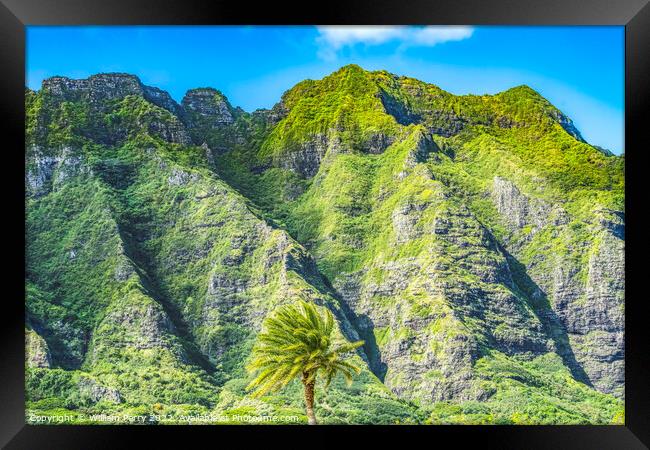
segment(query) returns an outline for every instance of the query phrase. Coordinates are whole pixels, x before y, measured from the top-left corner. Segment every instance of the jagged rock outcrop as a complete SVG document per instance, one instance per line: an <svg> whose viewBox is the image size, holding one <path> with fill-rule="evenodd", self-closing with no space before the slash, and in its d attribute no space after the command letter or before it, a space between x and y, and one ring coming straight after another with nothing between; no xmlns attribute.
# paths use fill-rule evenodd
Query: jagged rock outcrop
<svg viewBox="0 0 650 450"><path fill-rule="evenodd" d="M35 146L27 151L32 155L28 162L25 175L26 177L26 189L29 195L39 196L45 194L51 190L62 184L65 180L81 174L91 174L91 168L83 163L77 151L69 147L63 147L57 155L48 155L40 146Z"/></svg>
<svg viewBox="0 0 650 450"><path fill-rule="evenodd" d="M399 422L540 423L610 423L617 420L621 402L596 390L622 397L624 382L624 214L618 207L623 192L620 160L584 143L569 119L525 85L493 96L455 96L418 80L347 66L322 80L307 80L290 89L272 109L245 113L214 88L190 89L179 105L165 92L126 74L101 74L81 81L58 77L46 80L40 92L27 91L26 189L27 193L27 342L28 398L30 408L73 408L89 411L110 401L115 412L153 405L164 413L295 414L302 406L301 394L291 387L278 396L251 401L246 394L246 359L264 318L277 306L300 297L327 307L336 314L338 334L366 343L353 358L364 368L349 391L337 380L323 396L321 415L333 423Z"/></svg>
<svg viewBox="0 0 650 450"><path fill-rule="evenodd" d="M87 398L93 402L106 401L114 403L122 403L122 398L120 392L116 389L104 386L89 378L82 377L79 381L78 384L80 395Z"/></svg>
<svg viewBox="0 0 650 450"><path fill-rule="evenodd" d="M313 177L319 170L321 162L328 151L337 152L341 150L341 144L335 133L330 136L318 134L313 136L309 141L304 143L298 148L281 157L278 162L279 166L286 169L294 171L304 177L309 178Z"/></svg>
<svg viewBox="0 0 650 450"><path fill-rule="evenodd" d="M155 105L167 110L176 116L181 116L181 109L179 104L171 97L169 93L165 91L155 87L145 86L143 84L142 89L143 87L144 98Z"/></svg>
<svg viewBox="0 0 650 450"><path fill-rule="evenodd" d="M25 354L26 352L25 358L26 366L30 368L47 368L51 367L51 358L48 346L44 339L34 331L29 329L25 329L25 337L26 341Z"/></svg>
<svg viewBox="0 0 650 450"><path fill-rule="evenodd" d="M240 108L234 108L227 99L220 91L210 88L199 88L190 90L184 96L181 103L182 112L181 116L195 144L199 145L206 143L212 153L222 153L236 146L245 146L250 136L249 124L246 119L250 116Z"/></svg>
<svg viewBox="0 0 650 450"><path fill-rule="evenodd" d="M547 297L567 333L578 364L585 373L587 382L604 392L623 396L624 372L624 223L622 212L607 210L595 210L590 224L585 226L590 238L580 243L581 247L575 248L566 253L550 250L546 257L551 261L550 265L538 259L528 264L528 272L540 290L540 294ZM510 181L495 176L492 192L493 198L498 211L514 232L527 227L532 227L524 237L514 237L506 244L514 254L523 254L533 234L552 227L561 239L570 239L572 231L567 227L572 219L560 205L552 209L546 202L526 196Z"/></svg>
<svg viewBox="0 0 650 450"><path fill-rule="evenodd" d="M132 75L121 73L107 73L92 76L86 79L72 79L65 77L52 77L44 80L42 84L42 89L49 94L67 101L73 101L86 100L93 104L97 104L104 100L122 98L131 95L142 95L144 91L142 86L138 78Z"/></svg>
<svg viewBox="0 0 650 450"><path fill-rule="evenodd" d="M101 73L85 79L72 79L65 77L53 77L45 79L42 85L42 89L49 94L66 101L75 101L84 100L99 107L105 100L120 99L130 95L141 96L155 105L165 109L174 114L178 114L179 106L168 93L158 88L143 85L137 76L121 73Z"/></svg>
<svg viewBox="0 0 650 450"><path fill-rule="evenodd" d="M393 116L400 125L423 124L430 133L446 137L449 137L457 134L463 130L468 120L460 116L454 111L445 110L436 108L435 103L424 103L415 105L403 98L399 98L386 91L382 91L380 97L383 105L387 113ZM416 98L425 98L428 94L419 86L408 86L407 91L412 96ZM389 80L389 85L394 89L398 87L401 81L396 78Z"/></svg>
<svg viewBox="0 0 650 450"><path fill-rule="evenodd" d="M258 117L268 126L274 126L288 115L288 110L284 102L280 101L274 105L271 109L259 109L253 112L252 115L254 117Z"/></svg>
<svg viewBox="0 0 650 450"><path fill-rule="evenodd" d="M174 117L157 117L152 120L150 118L144 119L149 123L143 122L139 123L137 127L142 127L146 126L152 135L161 137L164 140L171 143L176 143L184 145L190 145L192 141L186 129L180 120L179 120Z"/></svg>
<svg viewBox="0 0 650 450"><path fill-rule="evenodd" d="M581 142L586 142L579 131L575 126L572 120L568 117L557 110L551 112L552 116L559 124L564 130L577 140Z"/></svg>
<svg viewBox="0 0 650 450"><path fill-rule="evenodd" d="M358 151L370 154L380 154L395 141L395 137L380 132L371 134L356 148L342 140L338 130L330 129L327 133L315 134L300 144L295 146L291 151L285 152L275 158L275 165L292 171L305 178L312 178L319 170L322 162L328 154L332 158L337 154Z"/></svg>
<svg viewBox="0 0 650 450"><path fill-rule="evenodd" d="M197 121L201 119L209 119L207 126L216 128L225 125L231 125L234 121L234 112L232 107L222 93L213 88L202 88L190 90L186 93L181 103L185 114L190 126L198 125Z"/></svg>

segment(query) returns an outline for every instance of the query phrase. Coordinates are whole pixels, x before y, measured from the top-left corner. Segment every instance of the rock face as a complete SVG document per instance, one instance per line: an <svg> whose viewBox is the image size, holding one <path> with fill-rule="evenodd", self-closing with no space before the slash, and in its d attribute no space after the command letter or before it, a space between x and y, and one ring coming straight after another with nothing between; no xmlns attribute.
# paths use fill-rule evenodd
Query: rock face
<svg viewBox="0 0 650 450"><path fill-rule="evenodd" d="M233 108L226 97L216 89L208 88L190 89L185 95L181 103L182 112L181 116L194 142L198 145L205 143L212 153L222 153L236 146L245 146L251 137L250 125L247 120L237 120L244 117L245 113L239 108Z"/></svg>
<svg viewBox="0 0 650 450"><path fill-rule="evenodd" d="M44 339L34 331L26 329L26 366L30 368L49 368L51 365L51 358L48 346Z"/></svg>
<svg viewBox="0 0 650 450"><path fill-rule="evenodd" d="M150 133L155 136L159 136L164 140L168 142L181 144L184 145L190 145L192 141L187 131L180 121L175 118L171 120L152 120L146 125ZM146 126L142 122L139 126Z"/></svg>
<svg viewBox="0 0 650 450"><path fill-rule="evenodd" d="M332 158L341 153L352 153L356 148L342 140L337 130L331 129L326 133L314 134L307 140L294 148L290 151L282 154L275 158L275 164L285 169L290 170L305 178L312 178L319 171L321 163L328 155ZM373 133L368 136L355 150L370 154L381 154L384 150L390 146L395 139L382 133Z"/></svg>
<svg viewBox="0 0 650 450"><path fill-rule="evenodd" d="M430 181L430 187L436 194L430 201L418 204L401 203L392 211L393 233L386 245L395 249L417 243L421 250L413 256L405 258L382 258L368 263L368 268L336 280L334 285L354 311L363 337L377 343L377 357L371 363L378 374L383 376L385 384L401 397L433 401L486 399L490 393L482 389L473 374L473 365L481 355L481 346L488 342L491 347L509 355L540 355L553 350L554 344L546 335L539 319L514 292L514 285L508 264L490 235L462 205L448 204L441 187Z"/></svg>
<svg viewBox="0 0 650 450"><path fill-rule="evenodd" d="M254 117L258 117L268 126L274 126L288 115L288 111L283 101L279 101L281 102L276 103L272 109L259 109L253 112L252 115Z"/></svg>
<svg viewBox="0 0 650 450"><path fill-rule="evenodd" d="M318 134L313 136L311 140L302 144L299 148L289 153L281 158L278 163L281 167L295 172L306 178L312 178L318 171L322 160L330 148L334 152L339 151L341 143L334 134L331 139L327 136Z"/></svg>
<svg viewBox="0 0 650 450"><path fill-rule="evenodd" d="M91 76L87 79L72 79L65 77L54 77L43 80L42 89L54 96L69 101L77 101L85 98L92 104L98 104L106 100L119 99L131 95L140 96L154 104L174 114L178 114L179 106L168 93L157 88L143 85L136 76L122 73L108 73Z"/></svg>
<svg viewBox="0 0 650 450"><path fill-rule="evenodd" d="M624 283L625 279L624 262L624 241L606 228L601 228L598 224L594 229L594 240L588 262L586 282L576 282L571 279L571 274L564 274L559 263L554 276L553 290L555 307L567 328L577 359L583 366L592 384L601 391L611 393L622 397L624 393ZM616 214L609 214L614 226L623 226L622 221Z"/></svg>
<svg viewBox="0 0 650 450"><path fill-rule="evenodd" d="M181 113L181 109L179 105L172 98L167 92L155 87L143 86L144 98L155 105L167 110L178 117Z"/></svg>
<svg viewBox="0 0 650 450"><path fill-rule="evenodd" d="M446 137L450 137L461 132L468 121L467 118L461 117L455 112L436 108L434 104L413 105L412 103L396 98L384 90L380 96L383 105L387 113L393 116L397 122L403 125L418 124L424 124L430 133ZM427 94L418 87L409 87L410 94L418 98L424 97ZM392 87L394 88L398 85L396 80L392 80Z"/></svg>
<svg viewBox="0 0 650 450"><path fill-rule="evenodd" d="M104 320L104 325L108 325L122 329L121 336L123 336L123 341L117 345L127 345L132 346L138 349L145 349L155 347L164 347L170 345L165 339L165 335L173 333L173 325L170 319L160 307L152 303L143 307L140 305L134 305L129 308L121 308L112 312Z"/></svg>
<svg viewBox="0 0 650 450"><path fill-rule="evenodd" d="M187 92L181 103L191 127L196 116L203 118L209 118L211 127L218 127L232 124L234 121L232 108L225 97L219 91L209 88L194 89Z"/></svg>
<svg viewBox="0 0 650 450"><path fill-rule="evenodd" d="M348 66L321 80L306 80L285 93L273 109L245 113L214 88L191 89L178 105L167 93L126 74L100 74L81 81L57 77L45 81L41 92L27 92L26 194L27 198L27 362L29 400L33 408L93 408L111 402L115 412L157 404L174 415L189 411L292 415L302 407L302 396L292 388L269 399L251 400L246 393L246 361L264 318L277 306L300 297L331 309L337 319L336 336L366 342L353 358L363 369L350 389L337 382L323 396L321 414L333 423L401 422L468 423L612 423L624 391L624 219L619 159L585 144L570 120L531 89L522 86L494 96L455 96L414 79ZM558 147L566 158L556 161Z"/></svg>
<svg viewBox="0 0 650 450"><path fill-rule="evenodd" d="M622 212L607 210L596 210L586 230L589 234L588 240L581 242L581 246L567 253L551 252L547 257L553 262L549 265L539 260L534 260L527 266L532 278L539 287L541 295L548 297L554 310L565 328L578 364L586 374L586 380L601 391L623 396L624 375L624 221ZM513 253L523 255L532 235L545 229L552 228L557 235L570 237L571 217L559 206L552 208L544 202L526 196L510 181L495 176L493 185L492 194L496 207L505 222L509 224L513 232L529 226L529 234L524 237L511 236L507 245Z"/></svg>
<svg viewBox="0 0 650 450"><path fill-rule="evenodd" d="M112 73L110 74L100 74L84 79L75 80L64 77L53 77L44 80L42 86L43 90L56 97L60 97L68 101L73 101L87 98L90 103L96 103L108 99L122 98L131 95L143 95L143 88L138 78L132 75L119 73Z"/></svg>
<svg viewBox="0 0 650 450"><path fill-rule="evenodd" d="M561 125L564 130L577 140L581 142L586 142L582 136L579 131L575 126L572 120L563 114L558 111L553 111L552 114L553 118Z"/></svg>
<svg viewBox="0 0 650 450"><path fill-rule="evenodd" d="M515 185L507 180L497 176L498 177L494 177L492 193L495 204L498 211L511 226L517 228L522 228L527 225L532 225L536 231L544 227L548 221L551 208L547 203L530 199L523 195Z"/></svg>
<svg viewBox="0 0 650 450"><path fill-rule="evenodd" d="M88 166L83 164L81 159L77 152L70 147L63 147L58 155L54 156L47 155L37 145L27 151L33 155L28 166L25 174L26 178L26 189L29 194L37 196L42 195L59 186L68 179L81 174L88 174L92 171Z"/></svg>
<svg viewBox="0 0 650 450"><path fill-rule="evenodd" d="M78 384L80 394L88 398L93 402L106 401L114 403L122 403L122 397L118 390L104 386L89 378L82 378Z"/></svg>

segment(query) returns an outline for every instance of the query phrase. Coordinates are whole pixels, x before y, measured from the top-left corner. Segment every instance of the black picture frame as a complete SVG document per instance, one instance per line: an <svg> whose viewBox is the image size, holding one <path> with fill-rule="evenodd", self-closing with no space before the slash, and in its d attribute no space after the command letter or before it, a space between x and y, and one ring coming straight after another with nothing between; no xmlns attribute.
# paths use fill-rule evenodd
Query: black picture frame
<svg viewBox="0 0 650 450"><path fill-rule="evenodd" d="M169 441L171 434L183 433L185 440L207 439L208 445L239 445L251 439L280 438L279 433L311 433L309 439L317 442L333 431L364 439L371 437L382 439L385 433L403 435L405 445L416 445L416 441L440 448L445 440L457 446L474 442L480 448L628 449L647 448L650 443L650 359L648 349L650 331L644 311L645 242L643 217L646 210L644 174L648 169L647 160L649 136L648 107L650 95L650 7L647 0L449 0L445 1L409 0L400 2L385 0L333 0L311 4L267 2L258 4L218 0L203 2L196 0L0 0L0 115L5 128L2 138L3 225L5 229L4 248L12 250L5 257L1 339L2 380L0 406L0 444L10 449L35 448L127 448L134 437L147 438L147 448ZM24 267L18 261L24 260L24 147L25 25L83 25L261 24L439 24L500 25L625 25L626 62L625 109L626 169L626 326L625 330L626 376L625 426L478 426L310 427L205 426L188 427L87 426L33 426L24 424ZM225 444L226 434L231 444Z"/></svg>

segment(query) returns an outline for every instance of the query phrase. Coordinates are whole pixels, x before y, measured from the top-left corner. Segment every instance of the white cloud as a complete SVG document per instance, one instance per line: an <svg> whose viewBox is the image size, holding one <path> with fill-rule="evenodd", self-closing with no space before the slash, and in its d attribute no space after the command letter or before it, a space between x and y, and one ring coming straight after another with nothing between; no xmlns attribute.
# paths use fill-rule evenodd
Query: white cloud
<svg viewBox="0 0 650 450"><path fill-rule="evenodd" d="M319 34L317 40L320 47L319 56L329 59L335 57L338 50L344 47L362 43L368 45L377 45L395 41L405 46L433 46L441 43L466 39L472 36L474 29L469 26L427 26L423 27L403 26L317 26Z"/></svg>
<svg viewBox="0 0 650 450"><path fill-rule="evenodd" d="M413 43L428 46L432 46L449 41L457 41L466 39L472 36L474 29L468 26L429 26L427 27L420 28L412 32L412 39Z"/></svg>

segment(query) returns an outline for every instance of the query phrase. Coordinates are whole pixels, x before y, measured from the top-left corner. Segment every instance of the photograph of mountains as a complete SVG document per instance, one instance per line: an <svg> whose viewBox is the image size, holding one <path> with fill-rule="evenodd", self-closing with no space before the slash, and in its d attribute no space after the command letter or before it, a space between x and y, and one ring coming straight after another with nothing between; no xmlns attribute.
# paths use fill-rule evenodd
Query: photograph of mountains
<svg viewBox="0 0 650 450"><path fill-rule="evenodd" d="M27 27L27 49L25 173L26 291L25 307L26 421L32 424L624 424L625 164L623 134L623 27Z"/></svg>

